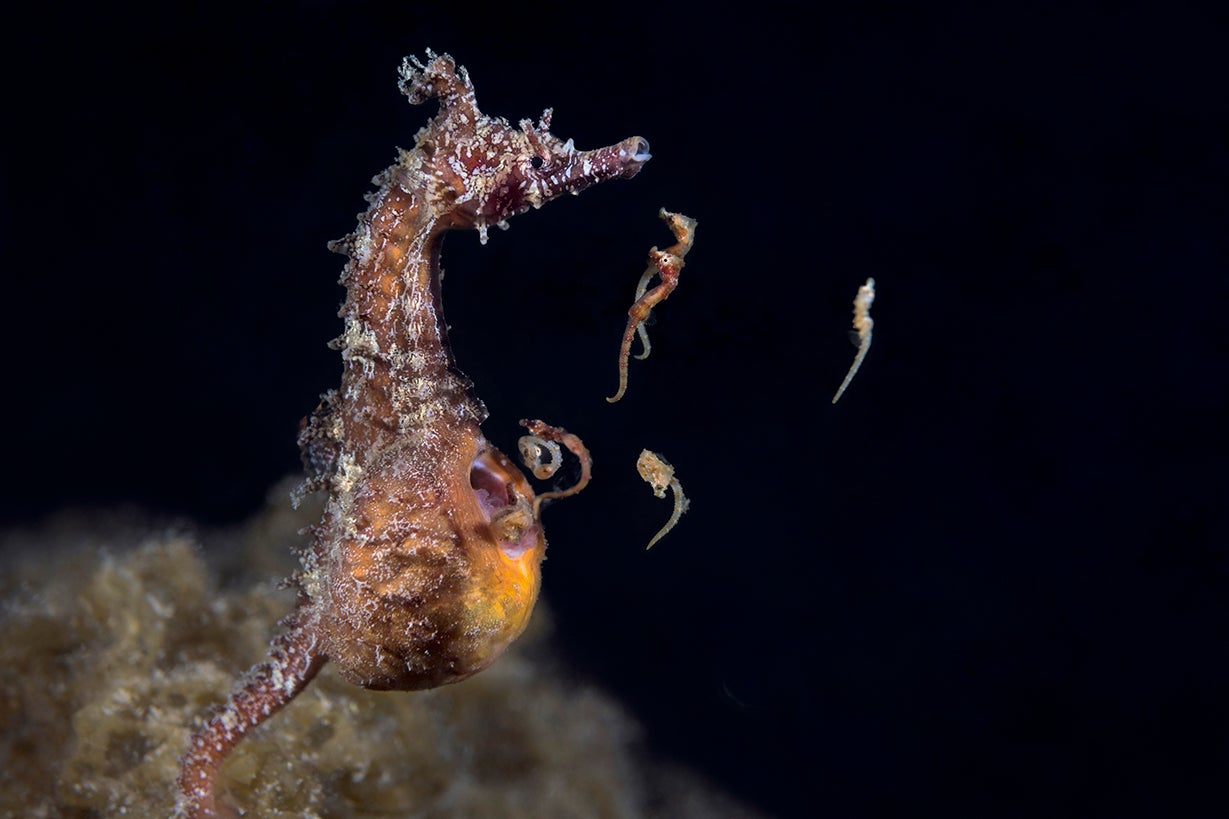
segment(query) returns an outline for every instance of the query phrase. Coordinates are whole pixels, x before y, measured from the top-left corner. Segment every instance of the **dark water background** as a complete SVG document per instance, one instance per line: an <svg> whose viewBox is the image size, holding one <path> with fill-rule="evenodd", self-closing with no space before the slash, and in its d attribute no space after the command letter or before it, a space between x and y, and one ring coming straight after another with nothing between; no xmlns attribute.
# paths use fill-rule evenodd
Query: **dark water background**
<svg viewBox="0 0 1229 819"><path fill-rule="evenodd" d="M519 218L482 249L473 235L453 235L444 247L445 297L457 358L490 408L487 435L511 452L519 417L541 417L582 434L598 461L592 489L549 512L545 588L571 659L637 711L653 749L689 763L772 815L1224 816L1229 765L1229 516L1226 489L1229 118L1225 16L1182 4L861 4L845 10L767 2L729 12L648 4L473 7L321 2L271 7L35 9L32 23L10 26L3 163L4 315L8 344L1 520L26 525L67 506L128 504L210 525L236 523L261 505L269 485L297 468L296 423L339 378L338 258L323 246L351 229L370 180L429 116L398 96L394 72L403 54L447 50L471 70L482 110L515 120L554 106L554 132L585 149L641 133L655 156L641 175ZM651 359L633 363L628 398L611 407L618 336L648 246L670 242L655 213L663 205L701 221L680 289L656 312ZM669 512L635 476L634 457L646 445L673 461L694 504L678 529L647 555L641 548ZM850 300L866 276L878 280L875 344L841 404L828 403L849 362Z"/></svg>

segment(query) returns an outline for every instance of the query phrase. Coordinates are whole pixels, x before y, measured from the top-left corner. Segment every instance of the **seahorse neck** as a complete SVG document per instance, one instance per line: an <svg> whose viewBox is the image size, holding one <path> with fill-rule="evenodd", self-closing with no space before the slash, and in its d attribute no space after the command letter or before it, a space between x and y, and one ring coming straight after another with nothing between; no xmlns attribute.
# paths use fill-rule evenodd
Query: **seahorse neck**
<svg viewBox="0 0 1229 819"><path fill-rule="evenodd" d="M345 364L341 388L346 405L365 408L362 415L345 419L348 448L355 454L377 448L380 443L409 434L421 446L457 425L481 423L486 414L481 402L469 394L470 381L455 367L448 341L441 298L439 257L448 220L424 204L422 195L391 181L383 185L344 248L352 258L342 278L348 294L340 314L347 324L339 343Z"/></svg>

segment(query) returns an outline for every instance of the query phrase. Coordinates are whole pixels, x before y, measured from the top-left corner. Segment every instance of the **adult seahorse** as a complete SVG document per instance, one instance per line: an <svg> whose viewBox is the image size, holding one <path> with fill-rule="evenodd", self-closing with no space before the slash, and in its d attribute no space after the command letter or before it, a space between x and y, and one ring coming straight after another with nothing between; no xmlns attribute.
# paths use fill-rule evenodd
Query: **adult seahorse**
<svg viewBox="0 0 1229 819"><path fill-rule="evenodd" d="M409 58L402 65L400 87L414 105L436 97L440 111L416 136L416 146L374 180L378 187L356 231L332 246L350 258L343 275L345 332L337 341L344 363L341 388L327 393L299 437L309 477L304 489L326 489L328 502L297 575L298 602L264 659L245 675L224 706L193 737L180 765L178 813L192 818L217 815L215 786L222 761L245 734L291 701L330 660L347 680L370 689L415 690L460 681L488 666L525 627L537 596L545 542L534 492L519 468L486 441L479 428L487 413L452 360L441 304L439 258L444 235L451 229L477 229L485 243L488 226L604 180L633 177L649 158L647 142L636 136L594 151L580 151L549 133L549 109L536 126L524 119L518 128L479 112L468 73L448 56L427 52L427 64ZM536 421L530 431L587 457L575 436Z"/></svg>

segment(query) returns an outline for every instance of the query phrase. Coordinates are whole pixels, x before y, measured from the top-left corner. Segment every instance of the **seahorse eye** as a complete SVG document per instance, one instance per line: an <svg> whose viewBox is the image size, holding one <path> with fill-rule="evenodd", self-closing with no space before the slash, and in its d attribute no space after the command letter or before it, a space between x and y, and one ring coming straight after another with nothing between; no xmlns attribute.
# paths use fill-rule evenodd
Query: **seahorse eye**
<svg viewBox="0 0 1229 819"><path fill-rule="evenodd" d="M535 155L531 159L530 163L533 169L537 170L541 168L544 163L543 157Z"/></svg>

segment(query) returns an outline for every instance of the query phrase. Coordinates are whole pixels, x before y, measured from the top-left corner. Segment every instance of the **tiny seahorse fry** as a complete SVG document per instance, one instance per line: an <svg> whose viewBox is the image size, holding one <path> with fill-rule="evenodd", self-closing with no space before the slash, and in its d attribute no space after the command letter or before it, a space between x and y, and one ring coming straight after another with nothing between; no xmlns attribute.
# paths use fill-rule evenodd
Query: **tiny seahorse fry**
<svg viewBox="0 0 1229 819"><path fill-rule="evenodd" d="M638 334L644 350L635 357L639 360L645 360L652 351L645 324L655 306L668 298L678 285L680 272L685 265L685 258L694 243L694 235L697 221L682 214L670 212L662 208L658 215L668 224L676 239L676 244L663 251L654 246L649 253L649 262L637 285L633 304L628 311L629 319L622 338L618 362L619 382L616 394L606 399L610 403L619 402L627 390L629 358L633 337ZM660 276L661 284L646 293L649 282L655 275Z"/></svg>
<svg viewBox="0 0 1229 819"><path fill-rule="evenodd" d="M836 404L860 368L869 350L872 340L873 320L870 315L870 309L875 297L875 279L868 278L865 284L859 288L854 301L854 313L853 326L858 338L858 348L853 363L830 403Z"/></svg>
<svg viewBox="0 0 1229 819"><path fill-rule="evenodd" d="M529 420L521 419L520 424L528 429L530 434L519 439L518 447L521 451L523 463L541 479L553 476L561 464L560 442L579 461L581 473L576 483L565 489L539 493L534 503L534 513L536 517L543 501L551 501L576 494L585 488L591 480L592 470L592 457L579 437L560 427L553 427L539 420ZM546 449L554 459L550 464L542 464L540 460L541 449Z"/></svg>
<svg viewBox="0 0 1229 819"><path fill-rule="evenodd" d="M675 475L673 466L660 455L647 449L643 449L637 461L637 469L642 479L649 483L656 497L664 499L666 490L670 490L674 497L674 506L671 516L663 527L655 534L646 547L646 550L650 549L663 537L675 527L683 514L690 508L690 501L685 496L680 482Z"/></svg>
<svg viewBox="0 0 1229 819"><path fill-rule="evenodd" d="M444 236L451 229L477 229L484 242L489 225L505 227L508 218L606 180L633 178L650 157L646 140L635 136L599 150L583 151L549 133L550 109L536 125L523 119L519 129L479 111L468 73L449 56L428 51L426 63L407 58L401 67L399 87L413 105L437 98L440 112L416 135L416 145L376 178L358 229L330 247L350 257L340 280L348 292L341 311L345 331L334 343L344 363L341 387L325 395L298 438L309 477L300 493L325 489L327 506L301 557L296 606L265 658L244 676L224 706L193 736L181 763L177 814L189 817L216 816L221 808L215 793L221 763L245 734L287 704L331 660L345 679L369 689L419 690L463 680L488 666L525 627L537 597L546 542L539 516L540 500L575 493L577 487L536 496L521 470L485 439L478 427L488 413L451 357L441 300L439 257ZM529 431L544 441L560 442L582 460L582 479L588 480L588 455L578 437L534 421Z"/></svg>

